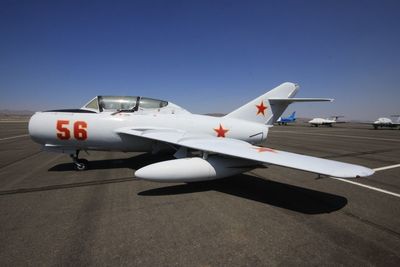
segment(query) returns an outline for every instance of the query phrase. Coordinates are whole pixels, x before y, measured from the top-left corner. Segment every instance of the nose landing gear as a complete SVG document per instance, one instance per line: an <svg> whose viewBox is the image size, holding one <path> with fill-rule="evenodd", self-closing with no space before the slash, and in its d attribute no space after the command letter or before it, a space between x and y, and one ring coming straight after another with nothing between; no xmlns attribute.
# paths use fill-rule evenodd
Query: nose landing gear
<svg viewBox="0 0 400 267"><path fill-rule="evenodd" d="M81 159L78 157L79 155L80 150L77 150L75 154L70 154L70 155L72 159L74 164L74 168L79 171L83 171L88 169L89 165L89 161L85 159Z"/></svg>

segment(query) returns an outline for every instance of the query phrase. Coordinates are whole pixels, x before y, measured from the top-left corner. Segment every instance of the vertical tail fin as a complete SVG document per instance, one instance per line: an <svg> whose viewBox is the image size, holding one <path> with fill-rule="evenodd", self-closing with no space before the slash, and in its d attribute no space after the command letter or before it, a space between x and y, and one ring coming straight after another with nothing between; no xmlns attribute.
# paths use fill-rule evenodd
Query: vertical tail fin
<svg viewBox="0 0 400 267"><path fill-rule="evenodd" d="M252 121L260 123L272 125L282 114L287 107L291 103L288 101L273 101L273 99L288 99L293 98L296 94L300 86L290 82L286 82L258 97L228 114L224 117L230 118L234 118L241 119L248 121Z"/></svg>
<svg viewBox="0 0 400 267"><path fill-rule="evenodd" d="M345 116L338 115L334 115L336 116L331 116L331 118L333 121L337 121L339 117L340 118L343 118Z"/></svg>

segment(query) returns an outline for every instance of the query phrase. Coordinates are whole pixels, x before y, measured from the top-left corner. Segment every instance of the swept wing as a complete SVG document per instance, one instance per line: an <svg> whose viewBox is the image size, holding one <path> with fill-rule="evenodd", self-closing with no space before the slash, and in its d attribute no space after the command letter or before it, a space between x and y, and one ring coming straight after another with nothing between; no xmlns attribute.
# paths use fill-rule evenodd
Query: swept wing
<svg viewBox="0 0 400 267"><path fill-rule="evenodd" d="M208 135L199 135L173 129L154 129L132 128L128 127L126 128L120 128L116 130L117 133L130 135L168 143L175 145L197 150L214 153L249 160L253 160L257 162L276 165L316 173L335 177L348 178L362 177L371 175L375 172L368 168L362 166L335 161L283 151L262 147L256 146L244 141L228 138L219 138Z"/></svg>

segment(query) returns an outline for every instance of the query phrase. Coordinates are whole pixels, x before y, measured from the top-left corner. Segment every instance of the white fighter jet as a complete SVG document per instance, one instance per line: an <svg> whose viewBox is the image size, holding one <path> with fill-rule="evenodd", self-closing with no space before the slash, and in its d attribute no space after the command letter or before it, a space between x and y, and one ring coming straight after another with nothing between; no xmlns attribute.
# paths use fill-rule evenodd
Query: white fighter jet
<svg viewBox="0 0 400 267"><path fill-rule="evenodd" d="M330 101L332 99L294 98L299 86L292 83L284 83L279 86L222 117L215 117L192 114L186 110L170 102L142 97L97 96L80 109L64 110L54 110L34 113L29 123L29 133L33 140L43 145L44 150L67 153L71 156L78 170L86 169L88 161L78 158L79 151L86 150L151 152L155 153L163 149L174 149L176 159L159 162L138 169L135 173L136 177L153 181L172 182L190 182L222 178L245 172L265 164L277 165L330 176L348 178L360 177L372 175L374 171L366 167L272 149L258 145L267 138L268 130L281 115L291 102Z"/></svg>
<svg viewBox="0 0 400 267"><path fill-rule="evenodd" d="M333 124L337 123L337 119L341 116L335 116L331 118L325 118L327 119L321 118L315 118L309 121L310 126L316 126L314 127L323 126L327 126L332 127L333 125Z"/></svg>

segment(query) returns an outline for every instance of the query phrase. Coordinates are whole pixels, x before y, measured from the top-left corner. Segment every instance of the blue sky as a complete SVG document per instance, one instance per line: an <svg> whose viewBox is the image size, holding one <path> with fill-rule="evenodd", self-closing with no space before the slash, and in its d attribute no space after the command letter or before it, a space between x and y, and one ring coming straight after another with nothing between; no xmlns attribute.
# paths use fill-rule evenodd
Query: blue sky
<svg viewBox="0 0 400 267"><path fill-rule="evenodd" d="M337 100L333 103L297 104L290 106L286 113L296 110L300 117L344 115L346 119L373 119L400 113L400 1L350 1L342 0L328 1L136 1L12 1L2 0L0 6L0 109L23 109L38 110L57 108L79 107L95 95L141 95L169 100L195 113L228 112L285 81L292 81L301 84L300 97L331 97Z"/></svg>

